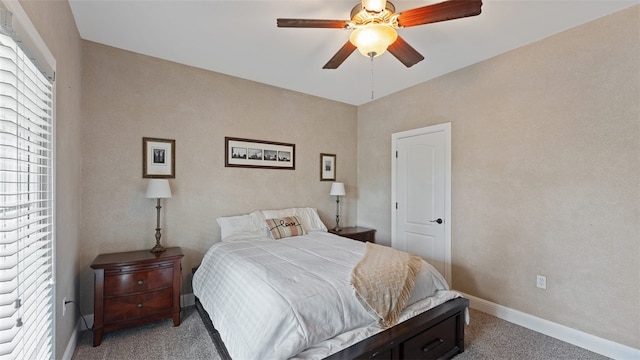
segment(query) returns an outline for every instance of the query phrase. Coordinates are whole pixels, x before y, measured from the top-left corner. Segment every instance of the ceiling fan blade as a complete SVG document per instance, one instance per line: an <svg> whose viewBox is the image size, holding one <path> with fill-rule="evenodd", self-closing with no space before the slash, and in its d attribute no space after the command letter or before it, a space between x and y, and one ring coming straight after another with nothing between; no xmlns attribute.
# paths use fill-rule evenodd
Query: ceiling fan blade
<svg viewBox="0 0 640 360"><path fill-rule="evenodd" d="M398 14L398 25L401 27L408 27L444 21L478 15L481 13L482 0L450 0L444 2L404 11Z"/></svg>
<svg viewBox="0 0 640 360"><path fill-rule="evenodd" d="M330 20L308 19L295 19L277 18L277 27L283 27L306 28L346 28L348 25L348 21L344 20Z"/></svg>
<svg viewBox="0 0 640 360"><path fill-rule="evenodd" d="M419 53L412 47L403 39L399 35L395 42L389 46L387 50L401 62L407 67L410 67L423 60L424 60L424 56Z"/></svg>
<svg viewBox="0 0 640 360"><path fill-rule="evenodd" d="M336 69L356 50L356 46L355 46L348 40L342 47L323 67L323 69Z"/></svg>

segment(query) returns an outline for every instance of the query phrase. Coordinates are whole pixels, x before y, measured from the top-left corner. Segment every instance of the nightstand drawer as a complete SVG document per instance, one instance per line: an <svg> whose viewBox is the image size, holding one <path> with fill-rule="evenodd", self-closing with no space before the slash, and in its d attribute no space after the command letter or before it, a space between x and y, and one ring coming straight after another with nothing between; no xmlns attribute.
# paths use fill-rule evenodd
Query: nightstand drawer
<svg viewBox="0 0 640 360"><path fill-rule="evenodd" d="M163 290L136 295L115 297L105 299L104 306L104 322L111 323L145 317L165 312L173 306L172 288L168 288Z"/></svg>
<svg viewBox="0 0 640 360"><path fill-rule="evenodd" d="M168 287L172 286L173 278L173 268L169 262L169 267L162 268L154 270L125 273L118 275L109 275L105 276L105 289L108 289L109 295L121 295Z"/></svg>

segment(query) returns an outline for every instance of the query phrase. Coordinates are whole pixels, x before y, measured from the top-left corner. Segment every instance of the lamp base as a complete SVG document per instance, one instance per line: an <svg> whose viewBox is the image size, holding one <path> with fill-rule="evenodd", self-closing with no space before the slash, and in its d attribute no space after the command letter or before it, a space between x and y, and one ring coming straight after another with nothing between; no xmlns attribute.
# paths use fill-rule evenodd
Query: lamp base
<svg viewBox="0 0 640 360"><path fill-rule="evenodd" d="M337 226L333 228L333 231L339 232L343 230L341 227Z"/></svg>
<svg viewBox="0 0 640 360"><path fill-rule="evenodd" d="M156 244L150 251L152 253L161 253L165 251L166 249L162 246L160 244Z"/></svg>
<svg viewBox="0 0 640 360"><path fill-rule="evenodd" d="M165 251L165 248L161 245L160 244L161 234L159 225L158 223L158 227L156 229L155 237L156 241L156 245L149 251L152 253L161 253Z"/></svg>

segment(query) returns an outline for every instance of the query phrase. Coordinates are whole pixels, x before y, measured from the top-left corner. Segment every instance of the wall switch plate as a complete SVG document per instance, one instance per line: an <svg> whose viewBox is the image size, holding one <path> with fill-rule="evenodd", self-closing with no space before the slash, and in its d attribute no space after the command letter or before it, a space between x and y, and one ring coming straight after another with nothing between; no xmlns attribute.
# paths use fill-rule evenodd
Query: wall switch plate
<svg viewBox="0 0 640 360"><path fill-rule="evenodd" d="M546 289L546 276L538 275L537 274L536 285L537 287L542 289Z"/></svg>
<svg viewBox="0 0 640 360"><path fill-rule="evenodd" d="M64 297L62 303L62 316L64 317L66 313L66 307L67 299L68 298Z"/></svg>

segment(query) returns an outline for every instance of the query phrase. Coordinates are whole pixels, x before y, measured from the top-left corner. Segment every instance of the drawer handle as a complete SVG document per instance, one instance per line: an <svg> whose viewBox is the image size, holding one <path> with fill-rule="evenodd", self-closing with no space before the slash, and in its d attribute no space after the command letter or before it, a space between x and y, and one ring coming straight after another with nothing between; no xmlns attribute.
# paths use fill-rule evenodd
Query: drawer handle
<svg viewBox="0 0 640 360"><path fill-rule="evenodd" d="M444 343L444 340L440 338L438 338L428 344L422 349L425 353L433 350L439 346Z"/></svg>
<svg viewBox="0 0 640 360"><path fill-rule="evenodd" d="M143 307L142 303L141 303L137 304L137 306L138 308L142 308Z"/></svg>
<svg viewBox="0 0 640 360"><path fill-rule="evenodd" d="M142 280L138 280L137 283L139 285L141 285L145 282Z"/></svg>

